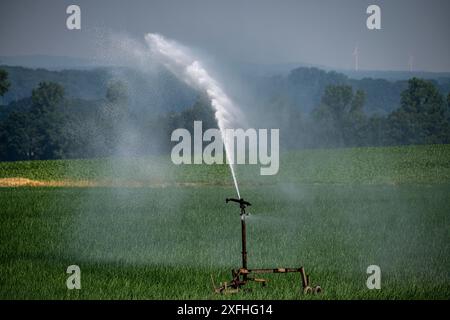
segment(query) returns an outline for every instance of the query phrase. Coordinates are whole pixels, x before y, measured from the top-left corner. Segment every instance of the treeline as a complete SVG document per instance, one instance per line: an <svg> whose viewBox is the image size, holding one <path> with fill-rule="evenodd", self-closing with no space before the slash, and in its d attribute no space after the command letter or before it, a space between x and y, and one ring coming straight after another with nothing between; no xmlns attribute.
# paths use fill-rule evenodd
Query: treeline
<svg viewBox="0 0 450 320"><path fill-rule="evenodd" d="M32 91L42 82L53 82L58 83L64 87L66 99L98 100L103 99L110 80L119 79L125 83L129 90L129 104L132 109L144 113L148 110L160 113L171 111L181 111L194 103L197 93L175 77L164 68L156 69L150 72L123 67L102 67L84 70L67 70L55 71L8 66L0 66L0 68L8 72L11 89L0 98L0 104L7 105L12 102L29 97ZM377 75L382 78L371 78L354 79L342 73L333 71L326 71L316 68L299 67L294 69L285 75L271 76L257 76L254 70L240 76L246 84L245 91L250 97L255 98L258 106L267 103L271 103L274 97L278 96L288 102L292 109L298 109L305 113L310 113L320 102L326 87L333 85L349 85L355 90L361 90L365 92L365 100L364 111L369 114L375 114L386 115L399 107L401 94L408 86L407 78L390 81L382 77L390 76L390 72L381 72ZM445 73L439 74L423 74L432 78L433 83L444 96L450 92L450 77ZM410 73L412 78L415 73ZM365 73L361 71L357 75Z"/></svg>
<svg viewBox="0 0 450 320"><path fill-rule="evenodd" d="M213 112L202 96L192 107L179 112L171 112L164 114L145 112L132 108L129 89L123 81L110 81L101 99L91 100L67 97L64 86L53 82L41 82L32 91L31 96L12 102L6 106L0 106L0 161L9 161L43 159L86 158L114 156L134 156L165 153L170 151L170 135L173 130L180 127L190 128L194 120L205 119L205 126L214 127L215 123ZM11 86L6 71L0 69L0 96L6 93Z"/></svg>
<svg viewBox="0 0 450 320"><path fill-rule="evenodd" d="M57 83L64 87L64 94L66 99L100 100L105 97L105 93L111 81L118 80L127 85L129 92L129 104L131 108L144 112L149 109L155 112L163 112L167 110L179 111L180 109L193 104L196 96L196 92L163 68L147 72L125 67L102 67L85 70L67 70L55 71L43 69L34 69L12 66L0 66L0 68L8 73L8 79L11 85L9 90L0 99L0 104L8 105L9 103L30 97L32 91L42 82L48 82Z"/></svg>
<svg viewBox="0 0 450 320"><path fill-rule="evenodd" d="M353 79L341 73L333 71L326 71L316 68L311 68L301 67L292 70L285 76L274 76L261 81L251 79L249 82L254 82L254 93L265 98L266 102L269 102L275 98L282 98L294 108L299 109L303 112L309 113L320 103L325 90L329 86L344 85L350 86L355 90L362 90L365 94L365 101L364 110L367 114L371 114L387 115L399 107L400 103L401 93L408 88L408 79L392 81L384 79L365 78L359 79ZM450 78L436 75L431 81L441 94L446 95L450 92Z"/></svg>
<svg viewBox="0 0 450 320"><path fill-rule="evenodd" d="M296 132L292 123L290 127L297 135L296 139L292 139L291 133L287 132L283 137L286 144L292 147L312 147L316 146L329 147L378 146L420 144L443 144L450 143L450 93L445 99L432 82L412 77L408 82L408 86L401 94L399 108L384 116L378 115L368 115L363 111L366 98L365 92L361 90L353 90L351 86L345 85L334 85L326 87L320 103L314 108L310 117L300 117L301 129Z"/></svg>
<svg viewBox="0 0 450 320"><path fill-rule="evenodd" d="M63 86L53 82L41 82L32 91L31 96L0 107L0 161L8 161L41 159L86 158L120 155L135 156L171 152L170 135L175 128L192 128L194 120L202 120L204 129L216 126L213 112L206 98L200 95L193 105L183 110L160 114L143 113L131 107L129 87L121 81L112 81L107 85L103 98L91 100L67 97ZM266 104L260 106L259 113L265 115L266 122L255 116L253 126L280 128L281 147L289 149L324 147L376 146L410 144L429 144L450 143L450 95L444 96L433 82L415 78L409 80L399 99L399 107L386 115L370 115L365 112L366 95L364 91L345 84L327 85L319 101L310 113L304 112L280 93ZM0 96L6 93L10 88L7 72L0 70Z"/></svg>

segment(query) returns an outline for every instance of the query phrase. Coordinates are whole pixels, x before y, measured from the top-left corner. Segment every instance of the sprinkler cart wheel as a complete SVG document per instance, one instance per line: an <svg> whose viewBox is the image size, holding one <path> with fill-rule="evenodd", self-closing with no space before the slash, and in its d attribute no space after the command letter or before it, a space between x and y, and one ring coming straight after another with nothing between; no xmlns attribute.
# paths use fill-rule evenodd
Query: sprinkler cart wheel
<svg viewBox="0 0 450 320"><path fill-rule="evenodd" d="M246 284L251 281L261 283L262 288L267 285L268 280L266 279L251 277L250 275L274 273L291 273L295 272L301 274L302 287L304 294L310 294L314 293L317 294L323 291L320 286L311 287L310 282L310 277L306 273L304 267L296 268L284 268L262 269L247 269L247 262L246 237L246 218L248 214L246 214L245 210L247 206L251 206L251 204L243 199L227 198L225 203L232 202L239 203L240 211L242 246L242 268L232 270L232 280L229 282L220 283L219 287L215 286L212 274L211 279L215 294L216 293L223 294L236 293Z"/></svg>
<svg viewBox="0 0 450 320"><path fill-rule="evenodd" d="M313 293L313 289L310 287L308 286L304 288L303 293L306 294L311 294Z"/></svg>

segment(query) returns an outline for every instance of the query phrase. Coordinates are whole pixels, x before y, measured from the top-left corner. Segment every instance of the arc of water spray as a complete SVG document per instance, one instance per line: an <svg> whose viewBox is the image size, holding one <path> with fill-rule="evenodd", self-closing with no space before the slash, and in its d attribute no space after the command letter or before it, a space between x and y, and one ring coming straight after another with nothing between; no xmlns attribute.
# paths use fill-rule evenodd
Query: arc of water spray
<svg viewBox="0 0 450 320"><path fill-rule="evenodd" d="M174 74L191 86L205 91L215 112L215 116L224 144L227 161L229 165L237 195L241 199L233 163L232 154L228 139L225 133L227 128L231 128L234 121L235 115L240 113L238 109L223 90L218 82L212 77L202 65L199 60L193 57L188 50L175 42L167 40L162 36L158 34L149 33L144 37L153 53L158 57L163 65Z"/></svg>

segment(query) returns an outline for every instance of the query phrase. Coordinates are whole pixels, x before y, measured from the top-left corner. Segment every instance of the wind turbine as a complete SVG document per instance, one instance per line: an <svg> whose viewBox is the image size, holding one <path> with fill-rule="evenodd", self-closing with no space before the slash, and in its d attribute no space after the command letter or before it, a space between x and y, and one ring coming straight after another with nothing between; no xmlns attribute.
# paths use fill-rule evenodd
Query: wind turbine
<svg viewBox="0 0 450 320"><path fill-rule="evenodd" d="M357 45L354 50L352 55L354 56L355 60L354 59L355 63L355 71L357 72L359 69L359 50Z"/></svg>
<svg viewBox="0 0 450 320"><path fill-rule="evenodd" d="M409 54L408 65L410 73L411 72L413 72L414 56L411 54Z"/></svg>

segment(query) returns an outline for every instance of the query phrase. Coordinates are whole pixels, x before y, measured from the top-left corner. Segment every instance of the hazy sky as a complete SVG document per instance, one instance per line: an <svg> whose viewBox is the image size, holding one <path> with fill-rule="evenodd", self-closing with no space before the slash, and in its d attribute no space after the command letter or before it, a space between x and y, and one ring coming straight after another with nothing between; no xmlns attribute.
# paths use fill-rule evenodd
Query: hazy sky
<svg viewBox="0 0 450 320"><path fill-rule="evenodd" d="M352 52L357 44L360 54L360 68L374 70L407 70L409 55L414 56L414 70L450 71L450 0L391 0L387 1L343 0L274 1L260 0L194 0L164 1L74 0L0 0L0 55L21 55L38 54L79 57L92 57L97 48L96 41L99 31L126 32L139 39L147 32L157 32L202 50L211 55L244 62L267 63L283 63L302 62L323 65L341 69L348 69L353 67ZM82 12L82 31L69 31L66 27L66 7L70 4L79 4ZM371 3L381 6L382 30L368 30L366 26L366 9Z"/></svg>

